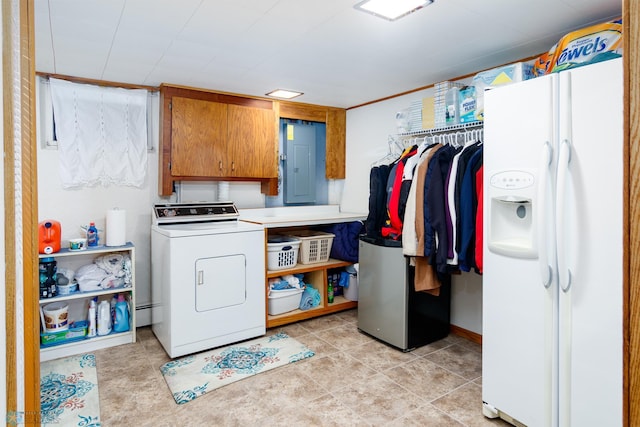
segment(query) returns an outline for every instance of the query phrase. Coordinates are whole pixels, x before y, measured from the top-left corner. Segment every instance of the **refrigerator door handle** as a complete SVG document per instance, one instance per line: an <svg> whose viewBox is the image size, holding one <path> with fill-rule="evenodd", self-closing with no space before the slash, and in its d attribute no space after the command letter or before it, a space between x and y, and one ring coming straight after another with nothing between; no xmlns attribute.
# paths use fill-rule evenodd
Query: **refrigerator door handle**
<svg viewBox="0 0 640 427"><path fill-rule="evenodd" d="M556 207L556 241L558 265L559 284L563 292L567 293L571 286L571 272L567 265L565 243L566 243L564 218L565 220L567 178L571 156L571 144L569 140L565 139L561 143L558 161L558 177Z"/></svg>
<svg viewBox="0 0 640 427"><path fill-rule="evenodd" d="M550 142L546 141L543 146L541 158L540 156L539 180L537 192L537 235L540 272L542 283L545 288L549 288L551 284L552 269L548 261L548 257L545 230L545 219L547 208L547 192L549 173L549 168L552 158L552 148Z"/></svg>

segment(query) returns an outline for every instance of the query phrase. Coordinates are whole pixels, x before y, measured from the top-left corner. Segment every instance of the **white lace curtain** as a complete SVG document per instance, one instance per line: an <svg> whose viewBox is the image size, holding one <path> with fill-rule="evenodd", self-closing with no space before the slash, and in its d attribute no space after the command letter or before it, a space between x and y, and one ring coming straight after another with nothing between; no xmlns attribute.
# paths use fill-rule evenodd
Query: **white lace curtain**
<svg viewBox="0 0 640 427"><path fill-rule="evenodd" d="M133 90L76 83L50 78L50 85L59 155L59 169L63 187L68 188L101 185L118 185L140 187L144 182L147 166L147 91L142 89Z"/></svg>

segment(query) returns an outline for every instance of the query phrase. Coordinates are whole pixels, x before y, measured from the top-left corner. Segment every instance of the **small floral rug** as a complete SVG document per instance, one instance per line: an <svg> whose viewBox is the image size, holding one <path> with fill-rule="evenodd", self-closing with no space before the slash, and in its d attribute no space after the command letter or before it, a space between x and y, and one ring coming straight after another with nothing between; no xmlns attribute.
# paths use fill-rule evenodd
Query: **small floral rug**
<svg viewBox="0 0 640 427"><path fill-rule="evenodd" d="M312 357L315 353L304 345L283 333L273 335L239 343L174 360L163 365L160 369L177 404L184 404L206 393L226 385L257 374L307 358Z"/></svg>
<svg viewBox="0 0 640 427"><path fill-rule="evenodd" d="M41 363L40 373L41 377L40 383L42 426L74 426L91 427L100 426L99 417L100 413L96 363L94 354L83 354Z"/></svg>

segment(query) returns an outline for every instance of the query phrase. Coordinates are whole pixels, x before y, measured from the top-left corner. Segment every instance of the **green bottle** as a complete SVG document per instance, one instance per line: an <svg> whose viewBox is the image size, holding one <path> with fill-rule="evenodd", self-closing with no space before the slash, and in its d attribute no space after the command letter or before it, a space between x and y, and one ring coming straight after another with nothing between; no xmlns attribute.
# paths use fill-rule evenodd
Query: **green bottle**
<svg viewBox="0 0 640 427"><path fill-rule="evenodd" d="M329 278L328 285L328 303L333 303L334 299L334 291L333 284L331 278Z"/></svg>

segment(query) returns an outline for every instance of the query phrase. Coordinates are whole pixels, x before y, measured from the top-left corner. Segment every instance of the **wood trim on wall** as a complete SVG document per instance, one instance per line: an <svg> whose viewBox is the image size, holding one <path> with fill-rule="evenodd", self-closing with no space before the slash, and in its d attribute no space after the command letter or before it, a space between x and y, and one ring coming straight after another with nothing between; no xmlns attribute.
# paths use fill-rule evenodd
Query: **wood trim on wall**
<svg viewBox="0 0 640 427"><path fill-rule="evenodd" d="M640 206L638 202L640 195L640 80L637 73L640 68L640 6L637 1L623 0L624 74L624 160L625 164L624 177L625 184L624 191L625 200L624 215L624 234L625 238L624 263L624 314L623 318L624 326L624 375L623 379L624 401L623 406L624 426L640 426L640 253Z"/></svg>
<svg viewBox="0 0 640 427"><path fill-rule="evenodd" d="M15 421L29 425L40 425L40 378L39 337L37 249L37 181L35 103L35 50L33 0L21 0L17 2L3 2L2 26L3 36L3 90L4 161L5 233L6 274L5 280L6 328L6 352L7 422ZM15 139L20 139L20 189L16 188ZM14 63L13 47L11 42L19 38L19 64ZM16 107L19 111L19 127L16 131L16 118L13 113ZM23 307L19 307L18 286L21 286ZM17 313L22 309L22 325L18 324ZM20 231L22 236L22 245L15 244ZM19 93L16 97L15 79L19 80ZM24 391L24 396L17 395L21 387ZM23 344L17 339L22 331ZM17 267L21 263L22 271L18 274ZM18 208L16 201L22 203ZM17 66L19 75L15 75Z"/></svg>
<svg viewBox="0 0 640 427"><path fill-rule="evenodd" d="M35 72L36 76L47 78L52 78L69 81L74 83L87 84L106 87L112 87L128 89L144 89L153 92L159 91L159 88L154 86L143 85L124 83L101 80L85 78L51 73Z"/></svg>
<svg viewBox="0 0 640 427"><path fill-rule="evenodd" d="M35 35L34 0L20 0L20 43L21 57L20 71L21 93L21 140L22 198L21 221L22 225L23 299L25 357L24 364L25 408L24 423L40 423L40 388L32 386L40 383L40 327L39 304L38 241L37 231L38 217L36 107L35 64Z"/></svg>
<svg viewBox="0 0 640 427"><path fill-rule="evenodd" d="M17 345L15 333L16 322L15 315L15 293L16 261L15 246L11 243L15 242L15 200L12 189L8 184L14 182L14 170L13 159L15 155L12 130L14 121L12 116L13 104L12 94L9 90L12 84L12 56L4 53L2 66L3 86L3 119L4 181L5 185L4 196L4 228L5 240L4 244L5 258L5 285L4 289L5 307L5 321L6 351L5 355L6 377L5 383L6 391L6 408L8 413L17 411L17 373L15 368L17 360ZM11 39L12 33L11 17L13 13L10 2L2 2L2 28L3 52L11 52Z"/></svg>
<svg viewBox="0 0 640 427"><path fill-rule="evenodd" d="M482 345L482 335L477 333L460 327L452 324L450 326L450 332L455 335L460 336L478 344Z"/></svg>

